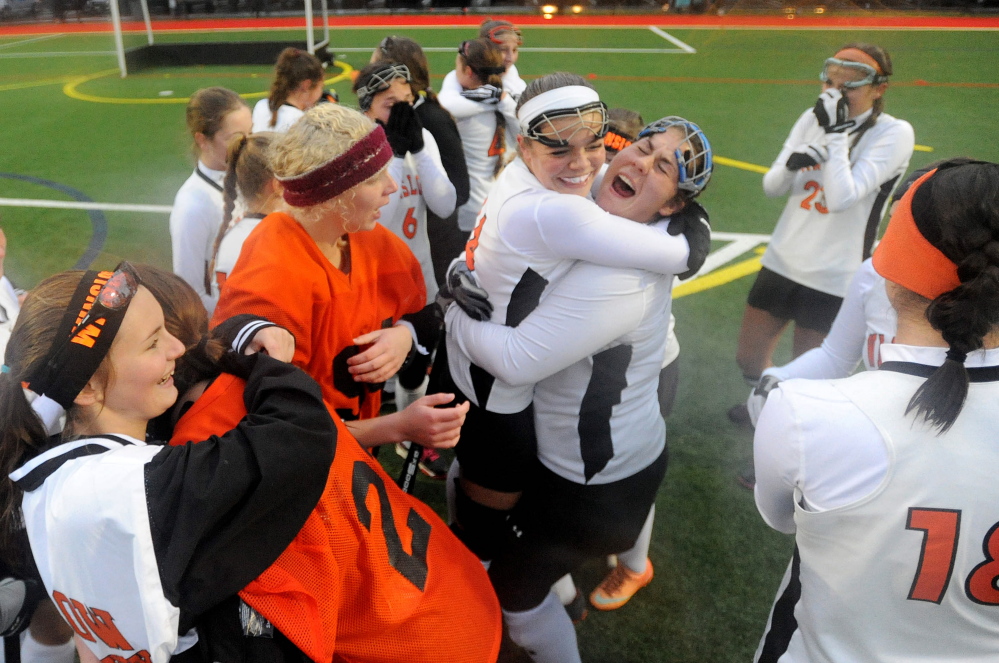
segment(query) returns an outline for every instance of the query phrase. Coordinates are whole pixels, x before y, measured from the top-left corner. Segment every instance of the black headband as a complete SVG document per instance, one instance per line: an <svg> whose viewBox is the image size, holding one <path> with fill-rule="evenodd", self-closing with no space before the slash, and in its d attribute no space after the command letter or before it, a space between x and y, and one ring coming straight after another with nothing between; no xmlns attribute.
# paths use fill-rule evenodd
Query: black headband
<svg viewBox="0 0 999 663"><path fill-rule="evenodd" d="M25 380L29 389L40 395L47 396L65 409L69 408L94 374L109 351L127 310L140 282L133 269L127 262L122 262L115 271L87 271L78 285L64 315L45 360L37 371Z"/></svg>

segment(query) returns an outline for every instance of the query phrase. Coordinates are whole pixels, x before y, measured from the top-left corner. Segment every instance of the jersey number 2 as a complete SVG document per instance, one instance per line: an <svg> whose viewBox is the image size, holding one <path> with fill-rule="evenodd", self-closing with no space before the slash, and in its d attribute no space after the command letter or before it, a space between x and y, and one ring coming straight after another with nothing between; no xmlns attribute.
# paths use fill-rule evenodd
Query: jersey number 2
<svg viewBox="0 0 999 663"><path fill-rule="evenodd" d="M959 537L961 510L911 507L909 511L906 528L910 530L922 530L924 534L919 563L909 594L908 599L941 603L953 572ZM985 605L999 605L999 591L996 587L999 573L999 522L990 528L983 541L985 560L974 568L965 581L965 593L973 602Z"/></svg>
<svg viewBox="0 0 999 663"><path fill-rule="evenodd" d="M372 514L366 504L366 498L371 486L376 490L381 512L381 528L386 544L390 565L422 592L425 588L428 573L427 554L431 525L420 516L414 509L410 508L407 520L407 524L412 533L411 547L412 554L406 553L395 525L392 508L383 480L372 468L362 461L355 461L352 476L352 492L358 520L371 532Z"/></svg>

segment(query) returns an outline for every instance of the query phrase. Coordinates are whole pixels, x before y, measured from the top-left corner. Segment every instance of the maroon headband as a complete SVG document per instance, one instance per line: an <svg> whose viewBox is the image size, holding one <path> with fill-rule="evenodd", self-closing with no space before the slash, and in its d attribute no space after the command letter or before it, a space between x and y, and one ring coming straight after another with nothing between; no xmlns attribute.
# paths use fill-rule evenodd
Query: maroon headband
<svg viewBox="0 0 999 663"><path fill-rule="evenodd" d="M378 173L391 159L393 154L382 126L378 124L376 128L346 151L333 159L307 173L286 179L278 178L284 187L283 195L285 202L295 207L305 207L314 205L330 200Z"/></svg>

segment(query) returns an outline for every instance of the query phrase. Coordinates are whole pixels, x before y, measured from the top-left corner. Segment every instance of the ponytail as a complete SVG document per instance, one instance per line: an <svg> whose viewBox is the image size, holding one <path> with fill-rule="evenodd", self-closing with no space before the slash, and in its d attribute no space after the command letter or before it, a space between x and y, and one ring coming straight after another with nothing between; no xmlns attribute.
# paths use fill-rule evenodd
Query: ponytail
<svg viewBox="0 0 999 663"><path fill-rule="evenodd" d="M275 66L275 74L271 87L268 99L268 106L271 111L271 118L268 126L272 128L276 126L277 122L278 111L287 101L292 92L304 81L321 82L324 78L323 70L321 61L313 55L300 49L290 47L285 49L280 53Z"/></svg>
<svg viewBox="0 0 999 663"><path fill-rule="evenodd" d="M485 37L463 42L459 50L459 56L462 62L471 69L473 73L482 85L491 85L502 90L503 84L502 75L504 71L503 60L503 52L496 43ZM506 132L507 124L505 116L500 111L494 111L496 122L496 129L492 140L490 152L498 157L494 165L493 177L498 176L506 163L504 157L506 142Z"/></svg>

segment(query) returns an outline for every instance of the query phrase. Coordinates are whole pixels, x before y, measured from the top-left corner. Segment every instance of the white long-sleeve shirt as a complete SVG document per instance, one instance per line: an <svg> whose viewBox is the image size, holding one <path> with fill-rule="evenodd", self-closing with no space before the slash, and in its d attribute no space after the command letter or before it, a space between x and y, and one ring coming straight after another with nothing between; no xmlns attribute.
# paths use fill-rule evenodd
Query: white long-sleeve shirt
<svg viewBox="0 0 999 663"><path fill-rule="evenodd" d="M764 192L770 197L789 195L788 201L777 223L768 247L761 260L763 266L799 284L839 297L845 296L850 279L872 248L878 225L892 190L905 172L914 147L914 134L910 124L882 112L874 125L864 132L851 152L848 146L854 137L850 133L825 134L810 108L799 117L782 149L763 179ZM787 158L810 144L828 146L829 159L815 168L791 171L786 168ZM859 127L869 116L869 112L856 118Z"/></svg>
<svg viewBox="0 0 999 663"><path fill-rule="evenodd" d="M218 301L206 287L206 275L211 258L215 239L223 219L223 203L222 182L226 172L210 169L199 161L195 170L178 191L169 220L173 261L173 271L191 285L199 295L210 314Z"/></svg>

